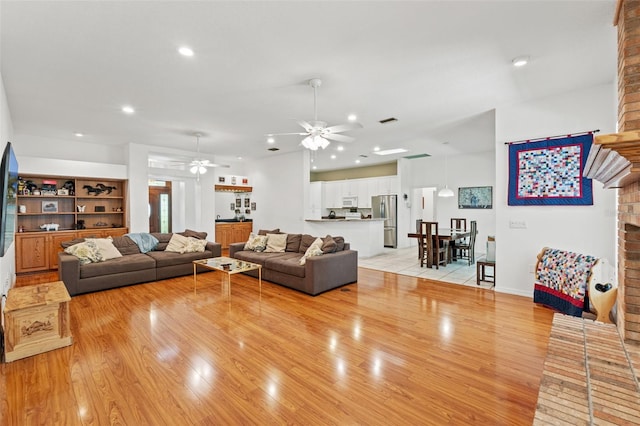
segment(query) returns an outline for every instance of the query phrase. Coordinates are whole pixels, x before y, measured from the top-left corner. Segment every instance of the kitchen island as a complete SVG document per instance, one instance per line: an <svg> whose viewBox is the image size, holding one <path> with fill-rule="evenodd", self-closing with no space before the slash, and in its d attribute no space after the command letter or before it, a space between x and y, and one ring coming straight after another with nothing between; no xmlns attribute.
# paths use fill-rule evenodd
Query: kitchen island
<svg viewBox="0 0 640 426"><path fill-rule="evenodd" d="M344 237L345 241L349 242L352 250L358 251L358 257L370 257L384 252L384 219L307 219L305 222L305 233L312 235L325 237L327 235Z"/></svg>

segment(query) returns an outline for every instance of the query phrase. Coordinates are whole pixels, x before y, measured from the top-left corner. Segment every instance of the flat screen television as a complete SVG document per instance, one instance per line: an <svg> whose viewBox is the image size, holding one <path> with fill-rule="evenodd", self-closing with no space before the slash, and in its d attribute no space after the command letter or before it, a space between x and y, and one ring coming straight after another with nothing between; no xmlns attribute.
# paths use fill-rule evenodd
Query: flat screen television
<svg viewBox="0 0 640 426"><path fill-rule="evenodd" d="M0 195L1 199L0 214L0 256L4 256L7 250L13 242L16 228L17 193L18 175L18 163L14 153L10 142L7 142L0 165L0 190L2 191Z"/></svg>

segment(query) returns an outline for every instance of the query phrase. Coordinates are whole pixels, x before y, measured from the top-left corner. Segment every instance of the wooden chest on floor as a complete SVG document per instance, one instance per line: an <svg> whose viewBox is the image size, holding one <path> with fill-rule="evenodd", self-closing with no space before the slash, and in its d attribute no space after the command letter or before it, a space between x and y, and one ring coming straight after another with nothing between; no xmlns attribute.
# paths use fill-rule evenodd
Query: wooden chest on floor
<svg viewBox="0 0 640 426"><path fill-rule="evenodd" d="M4 311L5 362L9 362L26 357L62 347L71 345L73 340L70 332L69 313L69 305L70 297L62 281L15 288L9 290Z"/></svg>

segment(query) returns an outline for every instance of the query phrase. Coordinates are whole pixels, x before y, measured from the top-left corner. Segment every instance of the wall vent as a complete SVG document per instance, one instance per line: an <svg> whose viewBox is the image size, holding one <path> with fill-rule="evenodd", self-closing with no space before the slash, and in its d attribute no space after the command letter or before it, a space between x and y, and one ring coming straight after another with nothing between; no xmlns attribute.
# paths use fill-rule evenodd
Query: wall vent
<svg viewBox="0 0 640 426"><path fill-rule="evenodd" d="M380 124L386 124L391 122L395 122L399 120L395 119L397 118L391 117L379 121Z"/></svg>

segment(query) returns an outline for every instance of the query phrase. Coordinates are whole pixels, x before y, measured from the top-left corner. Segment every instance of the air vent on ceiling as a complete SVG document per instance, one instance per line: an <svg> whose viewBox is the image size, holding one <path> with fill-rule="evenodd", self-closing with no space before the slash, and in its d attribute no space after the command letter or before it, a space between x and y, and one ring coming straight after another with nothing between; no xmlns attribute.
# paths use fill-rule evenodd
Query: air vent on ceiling
<svg viewBox="0 0 640 426"><path fill-rule="evenodd" d="M360 154L359 157L364 158L368 158L368 156L363 154Z"/></svg>
<svg viewBox="0 0 640 426"><path fill-rule="evenodd" d="M379 121L380 124L386 124L391 122L395 122L399 120L395 119L397 118L391 117Z"/></svg>
<svg viewBox="0 0 640 426"><path fill-rule="evenodd" d="M424 154L418 154L406 156L403 158L410 159L414 159L426 157L430 157L430 154L422 153Z"/></svg>
<svg viewBox="0 0 640 426"><path fill-rule="evenodd" d="M270 151L277 151L280 149L276 147L272 147L267 149Z"/></svg>

